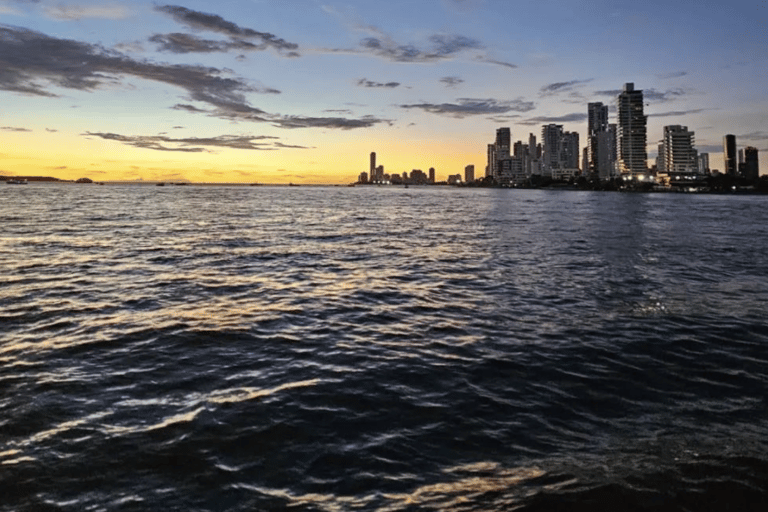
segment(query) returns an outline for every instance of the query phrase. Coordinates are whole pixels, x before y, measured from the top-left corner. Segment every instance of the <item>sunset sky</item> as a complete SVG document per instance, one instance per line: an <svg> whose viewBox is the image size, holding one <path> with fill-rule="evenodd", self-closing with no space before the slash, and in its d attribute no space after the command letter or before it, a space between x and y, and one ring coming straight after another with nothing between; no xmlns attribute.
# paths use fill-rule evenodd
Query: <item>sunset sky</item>
<svg viewBox="0 0 768 512"><path fill-rule="evenodd" d="M541 135L541 125L554 122L579 133L585 146L587 102L600 101L614 107L616 95L626 81L645 91L649 154L653 159L664 125L681 124L695 131L698 151L710 153L711 168L722 169L722 136L735 133L739 148L750 145L759 148L761 173L768 174L768 0L707 1L541 0L537 1L471 0L344 1L330 0L248 0L156 2L122 1L0 0L0 174L52 176L67 179L244 182L349 183L367 169L371 150L389 173L436 167L438 181L474 163L477 175L483 175L486 147L499 127L510 126L513 141Z"/></svg>

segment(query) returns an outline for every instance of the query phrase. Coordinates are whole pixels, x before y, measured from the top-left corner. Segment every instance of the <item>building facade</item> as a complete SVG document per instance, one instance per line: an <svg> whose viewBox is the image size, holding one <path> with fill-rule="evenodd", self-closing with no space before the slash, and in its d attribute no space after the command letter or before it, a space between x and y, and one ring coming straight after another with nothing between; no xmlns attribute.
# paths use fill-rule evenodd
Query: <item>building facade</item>
<svg viewBox="0 0 768 512"><path fill-rule="evenodd" d="M658 168L658 172L675 173L698 174L699 165L697 152L695 148L695 134L685 126L675 125L670 125L664 127L661 149L663 156L663 168Z"/></svg>
<svg viewBox="0 0 768 512"><path fill-rule="evenodd" d="M643 94L641 90L634 90L634 83L626 83L622 91L617 98L617 144L618 170L624 177L638 177L643 176L648 173L647 160L647 118L644 114Z"/></svg>
<svg viewBox="0 0 768 512"><path fill-rule="evenodd" d="M726 134L723 139L724 164L724 168L723 172L728 175L735 176L737 170L736 137L731 134Z"/></svg>

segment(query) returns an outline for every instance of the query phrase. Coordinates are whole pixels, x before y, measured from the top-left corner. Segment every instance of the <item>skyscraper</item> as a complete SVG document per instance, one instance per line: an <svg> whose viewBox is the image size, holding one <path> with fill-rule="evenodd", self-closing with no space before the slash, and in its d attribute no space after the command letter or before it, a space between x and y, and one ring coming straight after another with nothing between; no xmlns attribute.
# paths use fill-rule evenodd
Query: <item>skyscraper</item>
<svg viewBox="0 0 768 512"><path fill-rule="evenodd" d="M504 159L510 157L511 141L511 133L510 128L507 127L503 128L498 128L496 134L496 150L498 159Z"/></svg>
<svg viewBox="0 0 768 512"><path fill-rule="evenodd" d="M376 154L375 152L371 152L370 157L370 176L373 178L375 174L376 166Z"/></svg>
<svg viewBox="0 0 768 512"><path fill-rule="evenodd" d="M745 168L744 177L748 182L756 182L759 178L759 171L758 150L753 147L749 146L744 149L745 159L744 166Z"/></svg>
<svg viewBox="0 0 768 512"><path fill-rule="evenodd" d="M617 98L617 111L618 121L617 125L618 159L619 170L623 175L636 177L647 173L647 118L644 114L643 95L642 90L634 90L634 83L626 83L622 91Z"/></svg>
<svg viewBox="0 0 768 512"><path fill-rule="evenodd" d="M579 169L579 134L576 132L564 132L562 135L561 144L560 163L560 167L566 169Z"/></svg>
<svg viewBox="0 0 768 512"><path fill-rule="evenodd" d="M724 165L724 173L735 177L737 168L736 161L737 156L736 153L736 140L735 136L731 134L726 134L723 139Z"/></svg>
<svg viewBox="0 0 768 512"><path fill-rule="evenodd" d="M486 177L490 176L495 178L497 174L497 167L496 144L488 144L487 149L487 156Z"/></svg>
<svg viewBox="0 0 768 512"><path fill-rule="evenodd" d="M562 149L561 145L563 133L563 125L550 124L542 126L543 162L543 171L551 176L551 170L560 168L561 155Z"/></svg>
<svg viewBox="0 0 768 512"><path fill-rule="evenodd" d="M601 160L607 160L609 155L600 152L600 134L608 132L608 107L599 102L588 103L588 120L587 143L587 165L584 169L585 172L599 173L601 166Z"/></svg>

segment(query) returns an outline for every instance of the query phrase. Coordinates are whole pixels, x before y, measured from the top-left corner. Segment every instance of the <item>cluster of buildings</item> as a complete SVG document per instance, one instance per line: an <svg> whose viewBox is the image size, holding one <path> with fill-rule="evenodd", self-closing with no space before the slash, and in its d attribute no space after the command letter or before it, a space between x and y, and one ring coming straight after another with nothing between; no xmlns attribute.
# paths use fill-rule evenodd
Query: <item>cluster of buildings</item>
<svg viewBox="0 0 768 512"><path fill-rule="evenodd" d="M386 184L399 185L432 185L436 184L435 170L432 166L427 173L419 169L414 169L409 173L405 171L401 174L394 173L390 174L385 172L383 165L377 165L376 156L376 152L370 153L370 167L368 172L363 172L359 175L357 183L362 184L382 185ZM465 167L465 174L463 178L460 174L450 175L444 184L455 185L463 183L470 183L475 180L474 173L474 165L469 165Z"/></svg>
<svg viewBox="0 0 768 512"><path fill-rule="evenodd" d="M647 117L644 112L643 90L635 90L633 83L625 83L616 100L616 123L609 123L609 107L600 102L587 103L587 138L584 148L580 146L579 133L566 131L557 123L542 126L540 143L535 134L529 134L527 141L512 142L511 132L509 127L497 128L495 141L487 146L487 163L482 184L508 186L523 186L552 181L569 181L581 176L591 181L608 182L620 177L622 183L640 182L646 185L666 187L677 186L695 187L705 185L708 178L720 176L749 185L757 184L759 177L758 149L748 146L737 151L735 135L725 135L723 141L724 171L710 169L709 153L698 153L695 144L695 134L685 126L677 125L664 126L655 163L649 166L647 150ZM383 165L377 165L375 152L370 155L370 171L361 173L358 179L359 184L409 184L422 185L435 184L435 168L430 168L427 174L418 169L400 174L386 174ZM463 177L459 174L449 176L445 184L471 184L476 180L474 165L467 165Z"/></svg>
<svg viewBox="0 0 768 512"><path fill-rule="evenodd" d="M634 83L626 83L617 98L616 109L616 123L609 123L608 106L598 102L588 104L586 146L580 152L579 133L563 131L563 125L549 124L542 127L541 143L537 143L536 136L530 133L527 143L520 141L511 144L510 128L497 128L495 143L488 144L486 177L501 185L514 185L528 183L535 177L560 181L582 176L603 181L618 178L655 183L664 186L697 184L719 170L710 170L708 153L699 154L695 147L695 134L685 126L671 125L664 127L655 164L649 167L647 151L647 117L644 113L643 91L634 89ZM756 183L759 177L758 151L753 147L746 147L737 152L735 135L725 135L724 140L724 175L740 179L747 183Z"/></svg>

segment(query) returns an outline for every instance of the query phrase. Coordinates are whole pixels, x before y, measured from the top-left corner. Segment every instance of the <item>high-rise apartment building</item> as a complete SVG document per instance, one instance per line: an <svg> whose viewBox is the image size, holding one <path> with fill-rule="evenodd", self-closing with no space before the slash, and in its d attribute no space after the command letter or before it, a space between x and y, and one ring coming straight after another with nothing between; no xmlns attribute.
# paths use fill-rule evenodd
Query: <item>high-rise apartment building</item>
<svg viewBox="0 0 768 512"><path fill-rule="evenodd" d="M579 154L580 156L579 135L577 132L563 132L561 141L560 164L560 168L575 170L579 170Z"/></svg>
<svg viewBox="0 0 768 512"><path fill-rule="evenodd" d="M497 163L496 148L496 144L488 144L487 149L487 156L486 177L495 177L497 174L497 169L498 165Z"/></svg>
<svg viewBox="0 0 768 512"><path fill-rule="evenodd" d="M724 165L724 173L735 177L737 169L736 140L735 136L731 134L726 134L723 139Z"/></svg>
<svg viewBox="0 0 768 512"><path fill-rule="evenodd" d="M744 178L750 182L756 182L759 178L759 171L758 150L753 147L749 146L744 149Z"/></svg>
<svg viewBox="0 0 768 512"><path fill-rule="evenodd" d="M584 172L596 173L600 174L600 169L606 167L606 162L611 156L605 152L610 149L605 147L606 137L604 134L609 130L608 115L608 107L600 102L588 103L587 157L587 164L584 168ZM603 152L599 152L602 146Z"/></svg>
<svg viewBox="0 0 768 512"><path fill-rule="evenodd" d="M465 183L469 183L473 182L475 178L474 177L475 169L474 165L467 165L465 168L465 180L464 178Z"/></svg>
<svg viewBox="0 0 768 512"><path fill-rule="evenodd" d="M560 169L561 150L561 146L563 131L563 125L550 124L542 126L542 142L543 146L542 163L543 171L551 176L552 169Z"/></svg>
<svg viewBox="0 0 768 512"><path fill-rule="evenodd" d="M511 133L510 128L506 127L504 128L498 128L496 134L496 143L497 159L503 159L510 157L511 141Z"/></svg>
<svg viewBox="0 0 768 512"><path fill-rule="evenodd" d="M626 83L622 91L617 98L617 141L618 145L617 152L619 172L626 176L637 177L647 173L647 118L644 114L643 94L641 90L634 90L634 83Z"/></svg>
<svg viewBox="0 0 768 512"><path fill-rule="evenodd" d="M372 179L375 174L376 166L376 154L375 152L371 152L370 157L370 175Z"/></svg>
<svg viewBox="0 0 768 512"><path fill-rule="evenodd" d="M709 153L700 153L698 158L699 162L699 174L710 174Z"/></svg>
<svg viewBox="0 0 768 512"><path fill-rule="evenodd" d="M688 130L687 126L673 125L663 127L663 138L661 146L661 150L663 153L663 168L659 167L658 172L696 174L698 171L698 156L695 146L695 137L694 132Z"/></svg>

